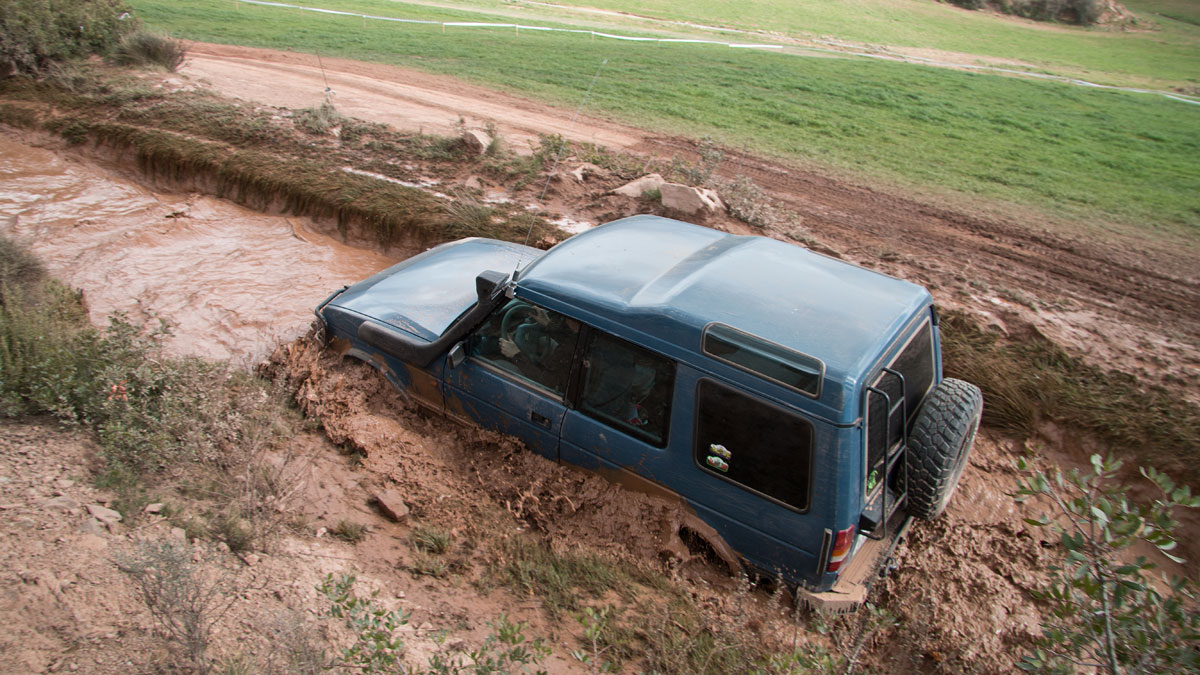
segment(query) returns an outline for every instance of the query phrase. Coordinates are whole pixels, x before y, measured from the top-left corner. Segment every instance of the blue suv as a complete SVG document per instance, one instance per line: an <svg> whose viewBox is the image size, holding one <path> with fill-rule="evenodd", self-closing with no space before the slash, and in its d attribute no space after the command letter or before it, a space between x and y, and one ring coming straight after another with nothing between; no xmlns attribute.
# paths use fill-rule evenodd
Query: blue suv
<svg viewBox="0 0 1200 675"><path fill-rule="evenodd" d="M470 239L444 244L333 294L316 309L329 346L374 365L401 391L423 407L520 437L530 450L681 502L693 517L683 526L737 568L778 577L798 587L811 603L839 611L856 607L913 517L932 519L943 511L966 464L982 412L982 395L974 385L942 377L938 320L929 292L922 287L767 238L733 235L656 216L634 216L581 233L546 252L492 239Z"/></svg>

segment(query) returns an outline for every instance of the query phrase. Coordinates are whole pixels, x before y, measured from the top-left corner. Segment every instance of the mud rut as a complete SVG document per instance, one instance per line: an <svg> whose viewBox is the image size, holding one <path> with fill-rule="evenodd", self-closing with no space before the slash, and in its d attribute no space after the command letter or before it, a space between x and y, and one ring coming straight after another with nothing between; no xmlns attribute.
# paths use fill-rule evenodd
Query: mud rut
<svg viewBox="0 0 1200 675"><path fill-rule="evenodd" d="M319 528L349 517L372 523L368 540L354 547L321 538L293 538L249 567L269 589L251 613L280 602L289 609L311 612L318 603L310 590L325 572L357 568L367 588L384 589L419 609L411 645L417 652L439 648L420 625L449 618L471 625L467 639L482 637L480 618L508 610L573 649L571 630L549 625L529 600L500 593L483 596L453 585L416 580L395 568L412 554L403 542L407 527L386 522L368 506L374 489L399 486L418 516L452 524L465 537L476 527L482 503L509 511L556 548L584 546L635 559L657 559L678 516L667 506L632 498L613 485L522 452L510 440L412 412L371 370L318 352L310 338L284 342L271 358L271 370L291 376L305 411L321 419L330 440L359 451L364 459L355 467L318 436L296 440L308 462L300 508ZM1027 322L1096 357L1128 358L1150 365L1142 352L1147 344L1168 360L1158 371L1195 372L1200 299L1194 251L1141 250L1050 233L1030 223L1014 223L920 203L733 153L726 156L722 173L749 175L801 216L804 233L821 250L930 285L940 302L964 307L1002 325ZM878 601L898 616L899 625L863 647L864 660L888 672L1010 672L1012 660L1036 633L1040 616L1030 595L1047 563L1047 542L1021 522L1022 514L1006 494L1013 484L1011 459L1024 448L1020 442L984 432L956 497L940 522L917 525L897 554L898 569L878 586ZM122 630L145 637L148 629L135 600L106 567L107 550L121 542L116 533L78 529L87 516L67 504L59 518L46 502L66 496L81 504L97 496L74 479L60 478L81 455L77 442L23 427L6 427L1 449L7 481L0 484L6 512L22 514L8 525L7 569L18 570L0 614L25 623L6 643L23 673L60 663L56 654L86 638L80 657L96 655L83 672L123 672L101 654L139 649L139 641L120 638ZM105 235L105 225L43 200L4 202L6 230L31 239L55 269L92 298L114 284L127 299L138 292L138 273L122 256L142 242L139 221L157 226L180 211L190 218L220 208L201 196L164 195L115 177L147 203L112 216L123 225ZM253 275L240 282L189 288L180 303L149 308L171 320L216 302L232 287L254 284ZM262 346L301 333L308 320L295 313L227 342ZM732 584L704 575L682 582L719 611L731 602ZM323 238L320 223L285 222L279 241L298 238L309 248L332 250L345 245ZM339 271L347 282L386 265L389 260L346 246L343 253L359 261ZM687 140L640 137L633 149L667 156L695 152ZM59 157L93 187L115 171L57 149ZM304 292L287 293L305 313L330 288L343 283L313 274ZM995 296L997 287L1020 291L1062 310L1040 311ZM102 242L52 234L45 215L51 211L71 230L95 229ZM588 216L609 208L592 192L559 200ZM62 453L27 476L33 446ZM253 313L217 312L215 323L192 328L202 334ZM24 152L11 137L4 150L9 176L21 173L10 160ZM251 265L263 276L292 263L286 257ZM562 648L550 664L556 672L575 668ZM216 231L198 235L195 245L232 236ZM123 276L85 270L126 267L136 271ZM220 220L259 218L247 213L221 213ZM791 628L781 620L766 632L786 635ZM256 223L245 227L252 232L284 225ZM319 256L312 268L341 264ZM37 569L59 569L58 576L38 577ZM249 640L250 627L229 631ZM269 301L250 297L247 307ZM99 605L111 612L82 611Z"/></svg>

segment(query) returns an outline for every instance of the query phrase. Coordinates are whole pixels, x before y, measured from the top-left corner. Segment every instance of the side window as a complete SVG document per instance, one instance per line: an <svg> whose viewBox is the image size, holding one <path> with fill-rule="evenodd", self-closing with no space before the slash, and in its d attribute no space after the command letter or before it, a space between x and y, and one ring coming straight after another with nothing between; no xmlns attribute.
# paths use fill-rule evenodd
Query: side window
<svg viewBox="0 0 1200 675"><path fill-rule="evenodd" d="M579 410L588 415L659 447L665 446L669 425L671 401L674 385L675 365L671 360L614 337L594 331L588 347L582 374L582 392L580 397Z"/></svg>
<svg viewBox="0 0 1200 675"><path fill-rule="evenodd" d="M769 497L799 511L806 511L809 506L813 435L813 425L801 416L710 380L700 380L697 392L697 424L694 451L695 462L706 471Z"/></svg>
<svg viewBox="0 0 1200 675"><path fill-rule="evenodd" d="M471 342L471 355L560 395L565 392L579 330L579 322L519 299L513 299L493 313L476 332Z"/></svg>

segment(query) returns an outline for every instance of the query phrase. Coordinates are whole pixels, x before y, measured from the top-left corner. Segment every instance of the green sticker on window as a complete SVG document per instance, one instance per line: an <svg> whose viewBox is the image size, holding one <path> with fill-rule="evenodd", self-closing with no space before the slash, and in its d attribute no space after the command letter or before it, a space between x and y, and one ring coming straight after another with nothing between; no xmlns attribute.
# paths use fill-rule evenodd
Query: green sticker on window
<svg viewBox="0 0 1200 675"><path fill-rule="evenodd" d="M878 468L870 473L867 480L867 488L868 492L873 490L878 483L878 477L879 473Z"/></svg>

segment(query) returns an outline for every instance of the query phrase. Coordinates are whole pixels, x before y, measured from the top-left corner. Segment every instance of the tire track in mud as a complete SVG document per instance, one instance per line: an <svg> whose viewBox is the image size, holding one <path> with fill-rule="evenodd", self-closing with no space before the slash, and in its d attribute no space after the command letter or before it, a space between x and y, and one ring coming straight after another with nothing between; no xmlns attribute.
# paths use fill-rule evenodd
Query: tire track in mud
<svg viewBox="0 0 1200 675"><path fill-rule="evenodd" d="M727 150L718 171L729 176L744 175L758 183L775 199L801 217L805 228L843 255L868 263L871 257L856 255L857 251L891 250L910 258L905 267L943 288L963 289L961 261L967 261L977 277L989 285L1029 292L1047 303L1065 296L1083 305L1137 323L1154 332L1167 327L1182 334L1192 347L1200 344L1200 278L1197 274L1200 253L1190 244L1166 251L1163 245L1130 240L1127 236L1114 236L1111 243L1073 238L1050 232L1050 222L1017 222L960 212L770 162ZM698 159L696 144L688 139L660 137L647 139L641 149L661 154L682 151Z"/></svg>

